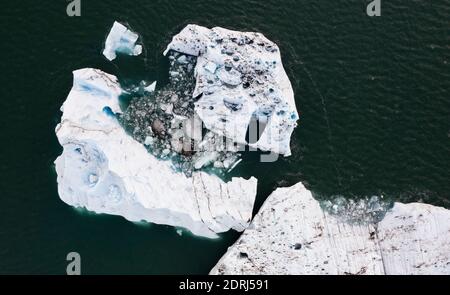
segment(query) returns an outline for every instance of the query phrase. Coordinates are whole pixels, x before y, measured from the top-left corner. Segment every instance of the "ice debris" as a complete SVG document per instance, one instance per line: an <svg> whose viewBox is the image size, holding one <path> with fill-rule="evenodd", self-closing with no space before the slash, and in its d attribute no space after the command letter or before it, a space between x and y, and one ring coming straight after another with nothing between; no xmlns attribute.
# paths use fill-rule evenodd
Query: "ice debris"
<svg viewBox="0 0 450 295"><path fill-rule="evenodd" d="M197 58L173 51L168 54L170 65L169 83L157 90L141 95L139 91L131 94L132 98L126 110L119 118L120 122L134 139L144 144L150 153L162 160L170 160L175 170L183 172L190 177L194 171L205 170L222 176L226 173L228 168L239 160L238 146L232 141L205 128L201 119L195 112L194 105L197 99L192 96L195 86L194 70Z"/></svg>

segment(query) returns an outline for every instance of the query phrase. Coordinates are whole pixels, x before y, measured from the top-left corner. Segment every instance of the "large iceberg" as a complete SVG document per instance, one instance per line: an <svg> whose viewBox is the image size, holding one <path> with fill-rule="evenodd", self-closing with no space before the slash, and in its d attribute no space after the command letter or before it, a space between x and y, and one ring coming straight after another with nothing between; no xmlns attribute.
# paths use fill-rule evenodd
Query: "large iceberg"
<svg viewBox="0 0 450 295"><path fill-rule="evenodd" d="M201 98L195 103L195 110L208 129L218 134L231 139L235 142L243 144L250 143L251 147L287 156L291 155L290 146L290 138L298 119L298 114L295 104L293 89L283 66L278 46L259 33L233 31L218 27L210 29L196 25L189 25L176 35L168 46L164 54L172 50L197 57L197 64L195 69L196 85L193 96ZM247 142L246 137L251 120L258 122L263 130L255 142Z"/></svg>
<svg viewBox="0 0 450 295"><path fill-rule="evenodd" d="M336 274L377 274L400 275L425 274L450 274L450 211L443 208L417 203L406 204L396 203L385 214L381 220L370 220L366 222L353 222L322 208L303 184L299 183L289 188L280 188L271 194L255 217L251 224L212 270L210 274Z"/></svg>
<svg viewBox="0 0 450 295"><path fill-rule="evenodd" d="M185 228L196 235L213 238L219 233L232 229L243 231L250 223L256 192L257 180L253 177L248 180L241 178L234 178L228 182L222 181L219 177L198 171L188 178L182 172L175 172L170 161L163 161L150 154L143 145L128 135L118 121L117 117L121 112L119 105L119 96L122 92L116 77L95 69L89 68L75 71L73 87L61 109L63 113L61 121L56 128L57 137L64 149L62 155L55 160L59 195L64 202L75 207L84 207L91 211L122 216L131 221L145 221Z"/></svg>
<svg viewBox="0 0 450 295"><path fill-rule="evenodd" d="M171 41L164 53L170 59L170 83L157 90L155 82L149 86L145 83L126 93L134 97L123 114L119 104L119 96L124 93L115 77L95 69L83 69L74 72L74 85L62 108L63 116L56 129L57 138L65 150L55 162L58 178L58 189L61 199L72 206L83 207L95 212L120 215L131 221L145 221L185 228L196 235L213 238L219 233L232 229L243 231L250 223L256 192L257 179L232 178L228 183L215 175L204 171L219 170L221 175L232 170L239 162L238 145L246 145L286 156L290 155L290 138L298 118L292 87L284 70L278 46L259 33L247 33L218 28L209 29L190 24ZM143 46L136 44L139 36L120 23L115 22L106 40L103 55L112 61L118 52L130 55L140 55ZM260 134L254 142L247 140L248 134L255 121L260 123Z"/></svg>
<svg viewBox="0 0 450 295"><path fill-rule="evenodd" d="M115 59L118 52L128 55L136 56L142 54L142 45L136 44L139 37L139 35L133 32L126 27L122 24L118 22L114 22L105 42L105 46L103 51L103 55L110 61Z"/></svg>

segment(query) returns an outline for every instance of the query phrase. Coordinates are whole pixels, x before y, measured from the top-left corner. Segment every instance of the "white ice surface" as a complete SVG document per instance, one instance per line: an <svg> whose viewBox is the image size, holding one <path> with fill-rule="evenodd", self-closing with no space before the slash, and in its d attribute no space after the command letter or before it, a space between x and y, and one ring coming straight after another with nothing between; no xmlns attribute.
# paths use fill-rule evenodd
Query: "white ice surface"
<svg viewBox="0 0 450 295"><path fill-rule="evenodd" d="M196 172L191 179L173 170L170 161L162 161L151 155L144 146L127 134L117 120L115 114L120 113L119 96L122 91L115 76L90 68L74 71L74 85L61 109L63 113L61 121L56 128L56 134L65 151L55 161L57 174L58 190L61 199L68 204L77 207L84 207L91 211L122 216L131 221L144 221L186 228L194 234L215 239L217 233L225 232L231 228L240 231L244 230L250 221L256 193L257 180L253 177L248 180L241 178L235 178L226 183L217 177L201 172Z"/></svg>

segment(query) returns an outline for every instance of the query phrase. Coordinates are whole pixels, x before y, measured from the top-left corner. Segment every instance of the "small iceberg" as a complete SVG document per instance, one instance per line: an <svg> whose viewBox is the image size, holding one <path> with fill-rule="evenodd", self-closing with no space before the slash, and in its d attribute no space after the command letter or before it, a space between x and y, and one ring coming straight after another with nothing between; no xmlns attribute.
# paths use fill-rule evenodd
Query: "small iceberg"
<svg viewBox="0 0 450 295"><path fill-rule="evenodd" d="M164 53L167 56L172 51L197 57L195 72L196 85L192 97L201 97L195 104L195 111L208 129L215 133L228 138L240 144L247 144L252 147L286 156L291 156L290 139L299 118L294 98L294 94L291 84L282 64L280 51L277 45L260 33L234 31L223 28L217 27L211 29L196 25L187 25L180 33L174 36ZM255 143L247 142L246 137L251 120L262 123L263 130Z"/></svg>
<svg viewBox="0 0 450 295"><path fill-rule="evenodd" d="M103 55L109 60L111 61L115 59L118 52L128 55L136 56L142 54L142 45L135 44L140 36L132 31L122 24L115 21L105 42L105 47L103 51Z"/></svg>

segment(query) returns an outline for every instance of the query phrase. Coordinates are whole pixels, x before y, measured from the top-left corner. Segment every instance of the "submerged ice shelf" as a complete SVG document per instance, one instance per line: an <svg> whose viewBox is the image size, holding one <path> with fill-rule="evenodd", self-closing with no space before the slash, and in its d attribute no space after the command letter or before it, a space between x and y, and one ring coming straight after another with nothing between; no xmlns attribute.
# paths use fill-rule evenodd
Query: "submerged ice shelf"
<svg viewBox="0 0 450 295"><path fill-rule="evenodd" d="M364 222L352 222L340 215L331 214L322 208L303 184L299 183L292 187L278 189L270 195L250 225L212 270L210 274L376 274L402 275L421 274L450 274L450 210L425 204L414 203L408 204L396 203L384 216L381 220Z"/></svg>
<svg viewBox="0 0 450 295"><path fill-rule="evenodd" d="M61 109L63 113L61 121L56 128L57 137L64 150L61 156L55 160L59 195L64 202L75 207L84 207L91 211L122 216L131 221L144 221L186 228L196 235L213 238L219 233L232 229L243 231L250 221L256 192L257 180L253 177L248 180L241 178L235 178L226 183L216 176L197 171L189 178L182 173L175 172L168 161L162 161L147 152L144 146L128 135L118 121L117 116L121 111L119 104L119 96L122 91L115 76L110 75L98 70L88 68L74 71L74 85Z"/></svg>

